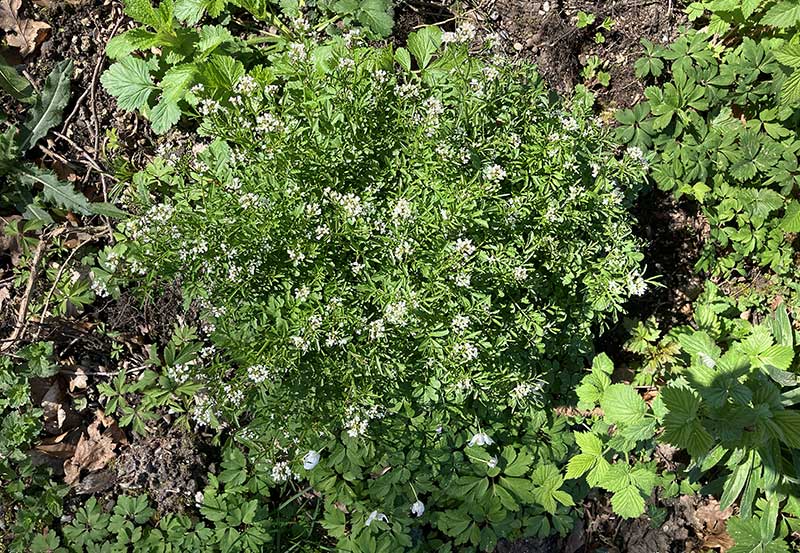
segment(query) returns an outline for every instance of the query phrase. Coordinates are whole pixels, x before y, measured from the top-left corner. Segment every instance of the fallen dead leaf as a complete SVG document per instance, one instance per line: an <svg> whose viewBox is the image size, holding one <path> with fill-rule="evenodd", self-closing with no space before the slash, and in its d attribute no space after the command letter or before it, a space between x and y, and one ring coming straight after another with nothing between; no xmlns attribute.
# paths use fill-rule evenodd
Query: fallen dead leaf
<svg viewBox="0 0 800 553"><path fill-rule="evenodd" d="M0 310L2 307L7 300L10 299L10 284L5 284L7 285L0 286Z"/></svg>
<svg viewBox="0 0 800 553"><path fill-rule="evenodd" d="M0 0L0 28L8 33L6 37L6 43L10 46L18 49L23 57L33 52L38 45L45 39L50 28L47 23L18 17L18 13L21 6L21 0Z"/></svg>
<svg viewBox="0 0 800 553"><path fill-rule="evenodd" d="M85 372L82 368L78 367L76 370L74 375L70 378L69 383L69 391L73 392L77 389L81 390L86 389L88 385L88 381L87 376Z"/></svg>
<svg viewBox="0 0 800 553"><path fill-rule="evenodd" d="M49 387L41 403L43 411L44 426L46 431L51 434L57 434L62 428L67 416L66 410L63 408L65 398L60 379L56 378Z"/></svg>
<svg viewBox="0 0 800 553"><path fill-rule="evenodd" d="M116 445L123 443L127 443L124 434L111 417L106 417L103 412L98 410L95 421L87 428L86 434L82 435L76 447L74 456L64 463L65 483L72 485L78 482L82 471L95 472L102 470L110 461L116 457ZM105 431L100 431L100 425L105 426Z"/></svg>

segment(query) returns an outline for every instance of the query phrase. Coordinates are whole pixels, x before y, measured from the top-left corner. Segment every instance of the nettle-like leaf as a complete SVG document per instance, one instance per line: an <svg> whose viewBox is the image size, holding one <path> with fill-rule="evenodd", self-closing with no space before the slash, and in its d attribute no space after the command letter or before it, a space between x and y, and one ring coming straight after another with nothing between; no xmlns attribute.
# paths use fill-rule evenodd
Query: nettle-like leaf
<svg viewBox="0 0 800 553"><path fill-rule="evenodd" d="M701 399L695 392L686 387L668 386L662 390L662 397L665 405L669 411L664 418L664 430L663 439L668 442L678 447L684 448L693 456L699 456L710 449L714 441L712 437L702 424L699 418L699 412L701 404Z"/></svg>
<svg viewBox="0 0 800 553"><path fill-rule="evenodd" d="M605 391L611 384L610 376L613 371L613 364L608 356L604 352L594 358L591 373L582 379L581 384L576 388L576 393L579 400L578 405L578 409L590 410L594 408L600 401Z"/></svg>
<svg viewBox="0 0 800 553"><path fill-rule="evenodd" d="M761 19L760 23L763 25L773 26L783 29L793 27L800 22L800 3L795 0L784 0L779 2L769 9Z"/></svg>
<svg viewBox="0 0 800 553"><path fill-rule="evenodd" d="M141 109L147 106L150 96L156 89L150 73L151 69L148 63L138 58L126 57L120 61L113 64L101 77L101 83L108 92L116 98L120 108L127 111L133 111Z"/></svg>
<svg viewBox="0 0 800 553"><path fill-rule="evenodd" d="M635 518L643 514L645 510L645 498L649 496L656 482L656 477L652 470L641 468L635 468L625 463L616 463L609 468L601 480L600 485L612 493L611 503L614 512L625 518Z"/></svg>
<svg viewBox="0 0 800 553"><path fill-rule="evenodd" d="M575 435L576 442L580 448L581 453L572 457L568 463L565 478L572 479L578 478L586 474L586 479L588 484L593 487L598 486L602 480L610 465L603 455L603 444L599 437L591 433L584 433L576 432Z"/></svg>
<svg viewBox="0 0 800 553"><path fill-rule="evenodd" d="M631 425L636 424L642 421L647 411L647 406L642 398L633 387L625 384L613 384L605 390L600 401L600 406L603 411L605 419L614 424L623 425Z"/></svg>
<svg viewBox="0 0 800 553"><path fill-rule="evenodd" d="M42 93L37 96L35 103L21 131L19 139L19 150L24 153L34 146L40 139L44 137L51 128L61 122L64 108L69 100L73 65L71 60L65 60L57 64L47 78Z"/></svg>

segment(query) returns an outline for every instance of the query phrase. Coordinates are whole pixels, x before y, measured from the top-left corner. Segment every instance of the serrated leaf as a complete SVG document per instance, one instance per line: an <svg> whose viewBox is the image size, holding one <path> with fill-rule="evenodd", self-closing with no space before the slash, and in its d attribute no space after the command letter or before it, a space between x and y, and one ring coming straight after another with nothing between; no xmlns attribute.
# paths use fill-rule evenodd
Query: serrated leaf
<svg viewBox="0 0 800 553"><path fill-rule="evenodd" d="M203 16L206 9L207 3L205 0L177 0L175 4L175 15L177 19L191 26L196 25Z"/></svg>
<svg viewBox="0 0 800 553"><path fill-rule="evenodd" d="M779 49L773 52L776 59L783 64L795 68L800 68L800 44L792 43L788 43Z"/></svg>
<svg viewBox="0 0 800 553"><path fill-rule="evenodd" d="M763 2L765 0L742 0L740 8L742 12L742 14L746 19L750 17L755 11Z"/></svg>
<svg viewBox="0 0 800 553"><path fill-rule="evenodd" d="M0 56L0 88L18 100L25 103L34 103L36 99L36 95L29 81L24 77L18 73L16 69L8 64L3 57Z"/></svg>
<svg viewBox="0 0 800 553"><path fill-rule="evenodd" d="M784 29L795 26L800 20L800 3L792 0L786 0L777 3L767 11L760 21L761 25L768 25Z"/></svg>
<svg viewBox="0 0 800 553"><path fill-rule="evenodd" d="M790 104L800 99L800 70L795 70L784 82L782 86L780 98L782 103L786 104Z"/></svg>
<svg viewBox="0 0 800 553"><path fill-rule="evenodd" d="M29 150L39 140L44 137L51 128L61 122L64 108L69 100L71 78L73 66L71 60L66 60L58 63L48 76L42 93L36 97L36 101L20 133L19 149L23 153Z"/></svg>
<svg viewBox="0 0 800 553"><path fill-rule="evenodd" d="M573 479L578 478L593 468L597 460L597 456L585 453L581 453L571 458L568 463L565 477L568 479Z"/></svg>
<svg viewBox="0 0 800 553"><path fill-rule="evenodd" d="M780 224L782 229L787 232L793 232L797 233L800 232L800 202L793 200L785 210L785 214Z"/></svg>
<svg viewBox="0 0 800 553"><path fill-rule="evenodd" d="M181 110L177 102L164 98L150 111L150 119L153 130L156 134L163 134L171 128L180 120Z"/></svg>
<svg viewBox="0 0 800 553"><path fill-rule="evenodd" d="M628 485L612 495L611 502L613 511L624 518L636 518L642 515L645 509L645 503L637 487L632 485Z"/></svg>
<svg viewBox="0 0 800 553"><path fill-rule="evenodd" d="M92 214L87 198L78 192L68 183L59 180L55 174L26 163L15 174L23 184L33 187L38 185L42 187L42 195L45 200L61 208L83 215Z"/></svg>
<svg viewBox="0 0 800 553"><path fill-rule="evenodd" d="M183 64L172 67L166 72L159 85L162 89L162 99L170 102L177 102L181 100L194 83L197 75L197 67L193 64Z"/></svg>
<svg viewBox="0 0 800 553"><path fill-rule="evenodd" d="M209 55L215 49L221 45L234 40L233 36L227 28L219 25L205 25L200 30L197 48L203 56Z"/></svg>
<svg viewBox="0 0 800 553"><path fill-rule="evenodd" d="M576 432L574 434L577 445L580 447L582 453L587 453L596 456L601 455L603 447L602 442L598 436L592 433Z"/></svg>
<svg viewBox="0 0 800 553"><path fill-rule="evenodd" d="M110 59L118 60L135 51L140 51L147 50L159 44L158 35L143 28L134 28L111 39L106 47L106 53Z"/></svg>
<svg viewBox="0 0 800 553"><path fill-rule="evenodd" d="M610 375L613 373L614 368L613 363L609 357L606 353L602 353L596 356L595 356L592 362L592 372L598 372Z"/></svg>
<svg viewBox="0 0 800 553"><path fill-rule="evenodd" d="M762 539L762 535L760 521L756 518L742 519L744 518L738 517L732 517L726 521L726 529L735 543L733 547L729 549L727 553L789 553L790 549L783 539L770 540L765 543Z"/></svg>
<svg viewBox="0 0 800 553"><path fill-rule="evenodd" d="M623 384L613 384L605 390L600 401L600 406L604 413L604 417L609 421L615 424L634 424L640 422L644 416L647 410L646 404L639 394L630 386Z"/></svg>
<svg viewBox="0 0 800 553"><path fill-rule="evenodd" d="M155 88L150 73L150 68L144 60L131 57L126 57L110 66L108 70L101 76L101 82L104 87L112 96L116 97L120 108L129 111L141 109L147 105L150 96Z"/></svg>

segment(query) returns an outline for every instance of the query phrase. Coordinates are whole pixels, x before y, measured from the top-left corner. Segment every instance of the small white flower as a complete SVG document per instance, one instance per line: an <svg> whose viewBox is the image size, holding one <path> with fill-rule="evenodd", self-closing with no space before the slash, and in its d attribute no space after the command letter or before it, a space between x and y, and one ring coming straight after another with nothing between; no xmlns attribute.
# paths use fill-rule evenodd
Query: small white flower
<svg viewBox="0 0 800 553"><path fill-rule="evenodd" d="M377 520L388 523L388 517L384 513L380 513L376 511L372 511L365 522L365 526L370 526L373 521Z"/></svg>
<svg viewBox="0 0 800 553"><path fill-rule="evenodd" d="M480 446L492 445L494 442L490 436L483 432L479 432L472 436L468 443L469 447L473 447L477 445Z"/></svg>
<svg viewBox="0 0 800 553"><path fill-rule="evenodd" d="M515 281L521 282L527 279L528 273L524 267L518 266L513 269L512 274Z"/></svg>
<svg viewBox="0 0 800 553"><path fill-rule="evenodd" d="M490 182L499 182L503 180L507 175L507 174L504 168L497 164L492 164L484 167L483 171L483 175L486 180Z"/></svg>
<svg viewBox="0 0 800 553"><path fill-rule="evenodd" d="M314 450L309 450L303 458L303 467L307 470L311 470L316 467L320 460L320 453Z"/></svg>
<svg viewBox="0 0 800 553"><path fill-rule="evenodd" d="M497 466L498 460L496 456L492 456L487 463L488 467L491 469L495 468Z"/></svg>
<svg viewBox="0 0 800 553"><path fill-rule="evenodd" d="M454 331L458 333L462 333L469 327L470 321L468 317L463 315L458 315L452 319L451 325Z"/></svg>
<svg viewBox="0 0 800 553"><path fill-rule="evenodd" d="M476 249L474 245L470 239L466 238L460 238L454 243L454 248L457 252L462 254L466 258L467 258L474 253Z"/></svg>
<svg viewBox="0 0 800 553"><path fill-rule="evenodd" d="M412 504L411 509L411 513L418 517L420 517L424 514L425 510L425 506L423 502L418 500Z"/></svg>

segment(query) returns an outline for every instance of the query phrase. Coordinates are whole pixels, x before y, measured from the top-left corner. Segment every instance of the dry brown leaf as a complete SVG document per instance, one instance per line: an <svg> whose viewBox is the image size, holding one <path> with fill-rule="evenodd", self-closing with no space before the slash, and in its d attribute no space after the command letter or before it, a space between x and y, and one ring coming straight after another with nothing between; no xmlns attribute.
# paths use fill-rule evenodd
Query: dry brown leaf
<svg viewBox="0 0 800 553"><path fill-rule="evenodd" d="M87 429L86 434L82 435L76 447L74 456L64 463L65 482L70 485L78 482L82 469L93 473L102 469L116 456L115 448L118 442L114 440L117 434L113 428L119 429L111 417L105 417L102 411L97 411L98 417ZM100 425L106 426L106 431L101 434Z"/></svg>
<svg viewBox="0 0 800 553"><path fill-rule="evenodd" d="M43 411L44 426L46 431L51 434L57 434L62 428L67 417L67 413L63 406L65 398L64 392L61 386L60 378L55 378L42 399L41 404Z"/></svg>
<svg viewBox="0 0 800 553"><path fill-rule="evenodd" d="M82 368L78 367L76 370L74 375L70 378L69 383L69 391L73 392L77 389L86 389L88 385L88 381L87 376L85 372Z"/></svg>
<svg viewBox="0 0 800 553"><path fill-rule="evenodd" d="M46 23L29 19L23 19L18 16L18 12L21 6L21 0L0 0L0 28L7 32L6 41L9 46L19 49L23 57L33 52L38 45L45 39L50 26Z"/></svg>

